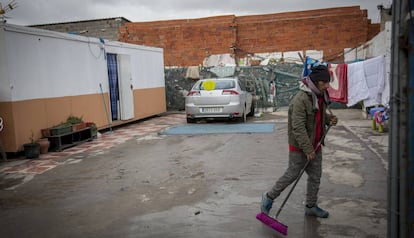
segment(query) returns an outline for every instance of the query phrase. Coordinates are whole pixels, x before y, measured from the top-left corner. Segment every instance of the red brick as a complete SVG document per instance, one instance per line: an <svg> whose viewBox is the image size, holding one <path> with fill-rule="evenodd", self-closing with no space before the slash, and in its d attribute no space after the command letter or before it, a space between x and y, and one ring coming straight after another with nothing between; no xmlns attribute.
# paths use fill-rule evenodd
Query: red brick
<svg viewBox="0 0 414 238"><path fill-rule="evenodd" d="M367 41L379 32L379 24L371 24L366 10L360 10L359 6L323 9L307 11L245 16L228 15L195 19L184 19L165 21L127 23L120 30L120 41L164 48L164 61L167 66L185 66L201 64L203 59L210 54L216 54L233 53L229 46L236 46L242 50L236 51L237 57L243 57L248 53L279 52L295 50L324 50L325 57L330 57L337 54L345 48L351 48Z"/></svg>

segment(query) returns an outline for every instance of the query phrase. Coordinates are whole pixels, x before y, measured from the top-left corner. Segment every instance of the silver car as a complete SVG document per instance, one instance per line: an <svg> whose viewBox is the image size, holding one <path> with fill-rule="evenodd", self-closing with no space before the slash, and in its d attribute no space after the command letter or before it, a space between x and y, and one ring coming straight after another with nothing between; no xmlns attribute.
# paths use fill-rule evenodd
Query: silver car
<svg viewBox="0 0 414 238"><path fill-rule="evenodd" d="M210 118L221 118L238 119L243 122L246 122L246 116L250 116L254 114L253 95L246 91L237 78L215 78L211 79L202 79L197 81L194 85L191 90L185 98L185 107L187 118L187 123L194 123L197 119Z"/></svg>

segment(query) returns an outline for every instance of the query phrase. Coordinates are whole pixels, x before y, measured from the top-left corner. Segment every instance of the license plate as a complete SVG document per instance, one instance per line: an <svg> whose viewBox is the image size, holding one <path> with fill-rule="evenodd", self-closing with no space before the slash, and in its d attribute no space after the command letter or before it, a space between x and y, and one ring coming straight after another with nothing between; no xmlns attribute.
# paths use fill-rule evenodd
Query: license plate
<svg viewBox="0 0 414 238"><path fill-rule="evenodd" d="M205 108L201 108L201 112L206 113L220 113L224 110L223 109L222 107L203 107Z"/></svg>

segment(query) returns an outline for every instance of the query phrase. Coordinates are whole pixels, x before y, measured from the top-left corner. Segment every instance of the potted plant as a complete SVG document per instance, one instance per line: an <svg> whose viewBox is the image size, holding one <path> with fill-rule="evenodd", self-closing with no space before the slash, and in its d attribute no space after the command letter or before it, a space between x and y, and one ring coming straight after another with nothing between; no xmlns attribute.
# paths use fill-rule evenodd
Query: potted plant
<svg viewBox="0 0 414 238"><path fill-rule="evenodd" d="M98 129L95 123L93 122L86 122L86 126L91 128L91 130L92 138L96 139L97 137Z"/></svg>
<svg viewBox="0 0 414 238"><path fill-rule="evenodd" d="M59 124L50 128L49 130L50 134L50 136L56 136L72 132L72 124L66 123L67 122L63 122Z"/></svg>
<svg viewBox="0 0 414 238"><path fill-rule="evenodd" d="M82 119L82 117L78 117L71 115L67 118L66 122L67 124L71 124L72 126L72 131L76 131L80 130L84 128L86 128L86 124Z"/></svg>
<svg viewBox="0 0 414 238"><path fill-rule="evenodd" d="M36 142L35 142L34 138L34 134L32 130L31 132L31 136L29 137L30 143L27 143L23 145L24 149L25 157L29 159L39 158L40 150L40 144Z"/></svg>

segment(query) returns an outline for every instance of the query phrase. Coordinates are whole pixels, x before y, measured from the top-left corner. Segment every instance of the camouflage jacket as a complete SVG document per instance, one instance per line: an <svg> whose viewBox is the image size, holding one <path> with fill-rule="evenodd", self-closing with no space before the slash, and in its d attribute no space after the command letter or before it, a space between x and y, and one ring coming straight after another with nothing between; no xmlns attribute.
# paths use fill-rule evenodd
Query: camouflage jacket
<svg viewBox="0 0 414 238"><path fill-rule="evenodd" d="M294 97L291 102L289 106L288 117L288 140L289 144L297 148L302 150L306 154L311 154L314 150L313 144L315 137L316 115L318 110L316 105L317 105L316 97L313 97L310 89L305 85L301 83L300 90ZM324 125L328 125L330 121L330 115L326 113L326 104L324 101L322 108L322 120ZM323 135L326 131L326 126L323 126Z"/></svg>

